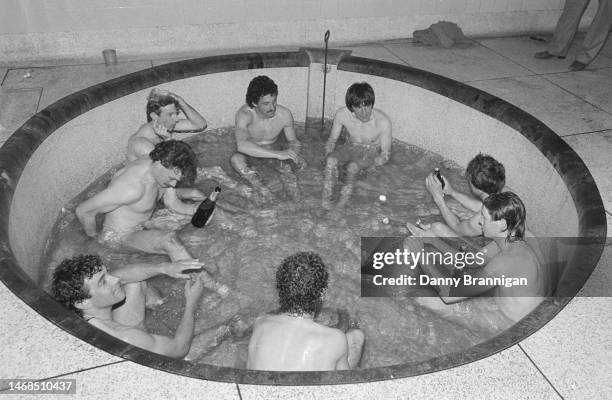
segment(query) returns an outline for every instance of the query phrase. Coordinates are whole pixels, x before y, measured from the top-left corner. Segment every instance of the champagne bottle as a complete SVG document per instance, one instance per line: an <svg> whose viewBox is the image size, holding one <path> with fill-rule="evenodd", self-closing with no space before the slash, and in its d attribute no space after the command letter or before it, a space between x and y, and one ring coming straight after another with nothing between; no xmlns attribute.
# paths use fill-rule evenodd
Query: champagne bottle
<svg viewBox="0 0 612 400"><path fill-rule="evenodd" d="M442 189L444 189L445 185L445 183L442 177L441 178L440 169L438 168L434 168L434 173L437 178L440 182L442 186Z"/></svg>
<svg viewBox="0 0 612 400"><path fill-rule="evenodd" d="M215 209L215 204L217 196L221 192L221 188L218 185L211 194L199 205L197 210L194 214L191 220L192 225L198 228L204 227L210 220Z"/></svg>

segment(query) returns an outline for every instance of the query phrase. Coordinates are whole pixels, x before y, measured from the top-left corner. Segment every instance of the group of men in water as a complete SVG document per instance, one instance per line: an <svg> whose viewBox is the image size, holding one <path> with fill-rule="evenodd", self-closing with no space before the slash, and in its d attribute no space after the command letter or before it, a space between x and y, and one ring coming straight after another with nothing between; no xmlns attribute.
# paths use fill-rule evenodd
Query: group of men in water
<svg viewBox="0 0 612 400"><path fill-rule="evenodd" d="M147 121L128 140L127 164L116 173L107 187L78 206L75 212L87 235L112 248L128 248L150 253L167 254L171 262L154 265L132 264L108 271L98 255L79 255L58 264L53 279L53 291L56 298L98 328L122 340L148 350L173 357L183 357L188 353L193 334L195 309L205 287L226 296L228 290L218 283L199 260L194 259L174 231L147 226L159 200L173 213L191 217L206 196L200 189L188 188L198 174L224 182L251 197L256 191L265 201L274 198L253 166L272 160L289 196L298 197L296 172L305 166L291 111L277 103L278 87L268 76L257 76L248 85L245 104L236 111L235 132L237 150L230 158L231 165L250 187L235 181L219 168L197 169L195 153L187 143L173 139L173 133L201 131L207 127L207 120L177 94L156 89L151 92L146 105ZM341 329L314 322L328 284L329 270L317 254L301 252L286 258L277 270L276 276L280 305L278 312L261 316L255 321L249 345L247 368L270 370L328 370L354 368L360 360L365 338L361 330L347 325ZM488 263L480 273L487 277L503 273L539 277L539 262L523 239L525 228L525 208L519 197L509 191L500 193L505 183L504 167L489 156L478 155L468 166L467 179L474 198L456 191L443 176L444 185L432 174L426 179L426 186L440 210L445 222L418 226L407 224L413 235L405 244L416 249L433 236L476 236L482 234L493 239ZM325 165L322 203L325 209L333 208L331 199L339 168L346 165L346 177L336 207L343 207L350 197L358 174L385 165L391 158L391 119L374 105L374 91L367 82L350 85L345 98L346 106L337 111L325 149ZM160 274L185 279L185 310L173 338L147 333L144 326L145 307L149 293L145 280ZM510 301L506 289L499 287L500 307L509 318L517 321L533 309L543 294L512 292ZM444 195L452 196L475 213L472 219L461 221L446 205ZM472 291L441 297L446 301L455 301L480 294ZM348 133L347 143L336 151L335 145L343 129ZM446 273L435 266L423 265L425 272L434 276ZM102 232L97 232L96 217L104 213ZM286 149L278 144L282 132L287 142Z"/></svg>

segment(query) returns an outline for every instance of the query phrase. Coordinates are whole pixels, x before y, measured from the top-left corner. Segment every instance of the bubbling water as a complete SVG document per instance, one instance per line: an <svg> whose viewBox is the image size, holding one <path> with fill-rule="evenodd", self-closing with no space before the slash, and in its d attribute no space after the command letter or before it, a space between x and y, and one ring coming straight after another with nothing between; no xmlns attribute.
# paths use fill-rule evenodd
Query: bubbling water
<svg viewBox="0 0 612 400"><path fill-rule="evenodd" d="M324 300L326 308L340 310L358 322L367 337L360 368L368 368L420 361L466 349L499 333L501 328L494 323L471 323L480 316L477 309L464 312L462 324L445 312L439 312L414 298L361 298L360 293L360 237L365 236L400 236L408 233L402 222L420 220L426 223L440 219L439 212L424 185L425 177L437 166L459 191L467 192L468 188L458 166L434 153L394 140L391 161L377 171L359 177L350 201L344 208L328 212L321 208L323 180L324 148L320 126L308 127L298 124L296 128L308 166L297 173L300 196L296 202L286 195L274 162L257 166L263 181L277 197L276 201L264 202L235 190L223 188L212 223L200 230L186 224L177 233L191 254L203 261L217 279L231 288L231 294L223 299L213 292L205 293L196 316L195 336L189 357L192 361L228 367L245 368L249 332L235 326L247 327L257 315L276 309L278 304L275 283L275 269L285 257L299 251L314 251L320 255L330 270L330 283ZM82 253L98 253L107 265L116 267L130 263L168 261L166 256L108 249L86 236L74 214L75 205L105 188L116 168L97 180L62 209L48 243L44 259L48 269L46 286L53 270L62 259ZM172 336L183 312L183 282L162 276L149 279L149 285L157 289L165 301L163 305L147 310L146 325L149 332ZM235 180L245 184L229 165L229 159L236 147L232 128L219 128L188 139L198 157L199 167L220 167ZM219 182L199 176L194 185L208 194ZM451 200L450 207L462 217L470 212ZM341 182L335 189L333 199L337 200Z"/></svg>

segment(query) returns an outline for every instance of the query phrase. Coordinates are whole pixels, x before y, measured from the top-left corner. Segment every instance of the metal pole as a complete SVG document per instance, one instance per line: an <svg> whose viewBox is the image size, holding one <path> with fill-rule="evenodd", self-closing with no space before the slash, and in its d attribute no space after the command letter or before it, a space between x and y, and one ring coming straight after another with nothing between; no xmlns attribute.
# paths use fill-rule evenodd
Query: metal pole
<svg viewBox="0 0 612 400"><path fill-rule="evenodd" d="M326 84L327 66L328 43L330 32L328 29L325 33L324 38L325 44L324 61L323 74L324 72L323 91L322 109L321 126L321 134L323 133L324 127L325 105Z"/></svg>

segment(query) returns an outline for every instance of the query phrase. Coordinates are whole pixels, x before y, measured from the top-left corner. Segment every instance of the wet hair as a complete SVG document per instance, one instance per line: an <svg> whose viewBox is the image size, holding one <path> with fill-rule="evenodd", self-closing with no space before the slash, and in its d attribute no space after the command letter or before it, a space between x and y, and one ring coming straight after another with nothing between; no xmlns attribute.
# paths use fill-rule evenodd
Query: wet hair
<svg viewBox="0 0 612 400"><path fill-rule="evenodd" d="M147 122L151 122L152 120L150 113L154 113L159 116L161 112L161 108L174 103L178 111L179 107L178 102L172 96L165 94L161 94L154 88L150 93L147 99L146 108L146 114Z"/></svg>
<svg viewBox="0 0 612 400"><path fill-rule="evenodd" d="M287 312L299 314L311 313L314 314L319 311L322 301L322 296L328 285L329 274L320 256L312 252L300 252L285 258L276 273L276 284L279 294L280 312Z"/></svg>
<svg viewBox="0 0 612 400"><path fill-rule="evenodd" d="M483 201L483 204L488 211L493 221L505 220L507 225L507 236L506 240L512 242L523 239L525 230L526 212L524 204L519 197L515 193L507 191L508 192L496 193L492 194Z"/></svg>
<svg viewBox="0 0 612 400"><path fill-rule="evenodd" d="M197 171L197 159L195 154L188 144L179 140L167 140L157 144L149 154L152 161L159 161L166 168L171 169L178 168L182 173L180 182L181 186L193 184Z"/></svg>
<svg viewBox="0 0 612 400"><path fill-rule="evenodd" d="M99 256L95 255L80 255L72 258L63 260L56 268L53 274L52 285L52 293L56 300L72 311L76 312L79 316L83 315L81 310L74 305L91 297L85 285L85 279L90 279L97 273L102 271L103 263Z"/></svg>
<svg viewBox="0 0 612 400"><path fill-rule="evenodd" d="M246 103L252 109L260 99L262 97L267 95L271 95L278 96L278 88L274 81L267 76L263 75L255 77L251 80L248 86L246 94Z"/></svg>
<svg viewBox="0 0 612 400"><path fill-rule="evenodd" d="M345 103L347 108L352 112L355 107L368 106L373 106L375 101L375 97L373 88L368 83L364 82L352 84L348 89L345 96Z"/></svg>
<svg viewBox="0 0 612 400"><path fill-rule="evenodd" d="M503 165L492 157L481 153L480 153L468 163L466 170L466 177L471 184L476 188L488 194L499 193L505 185L505 169Z"/></svg>

